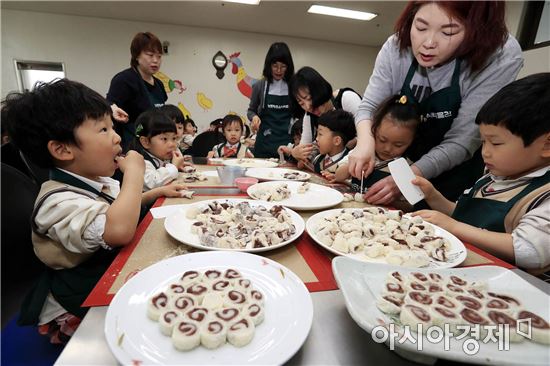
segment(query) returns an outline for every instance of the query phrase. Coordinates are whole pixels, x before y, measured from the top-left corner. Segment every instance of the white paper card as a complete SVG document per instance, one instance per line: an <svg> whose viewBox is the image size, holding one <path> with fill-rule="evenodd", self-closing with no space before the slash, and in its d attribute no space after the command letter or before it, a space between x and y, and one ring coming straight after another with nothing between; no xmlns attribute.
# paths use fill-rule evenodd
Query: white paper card
<svg viewBox="0 0 550 366"><path fill-rule="evenodd" d="M396 184L400 190L403 195L411 205L415 204L423 199L424 199L424 195L420 188L412 184L411 182L415 177L414 173L404 158L400 158L396 160L389 163L388 166L391 174Z"/></svg>

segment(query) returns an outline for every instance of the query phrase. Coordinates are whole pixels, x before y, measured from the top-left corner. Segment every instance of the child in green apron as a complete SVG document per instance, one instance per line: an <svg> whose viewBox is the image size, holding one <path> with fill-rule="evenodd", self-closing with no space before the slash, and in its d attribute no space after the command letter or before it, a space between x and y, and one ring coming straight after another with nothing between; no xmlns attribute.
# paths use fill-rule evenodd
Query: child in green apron
<svg viewBox="0 0 550 366"><path fill-rule="evenodd" d="M334 173L338 168L341 163L345 162L349 151L345 145L356 136L354 120L352 114L343 110L334 110L325 113L319 117L316 141L320 153L312 159L311 163L305 166L319 174L325 175Z"/></svg>
<svg viewBox="0 0 550 366"><path fill-rule="evenodd" d="M413 182L422 189L431 208L438 211L422 210L414 214L446 229L461 239L474 245L535 274L540 274L550 270L550 180L550 87L550 72L529 76L511 83L494 95L481 109L476 119L483 142L482 154L488 173L477 181L473 187L462 194L456 203L449 201L424 178L417 177Z"/></svg>
<svg viewBox="0 0 550 366"><path fill-rule="evenodd" d="M243 136L244 128L244 124L242 120L238 115L228 114L223 118L222 127L223 132L226 142L214 146L207 156L209 158L254 158L254 156L245 143L241 143L241 137Z"/></svg>
<svg viewBox="0 0 550 366"><path fill-rule="evenodd" d="M19 320L19 325L39 325L40 333L50 335L52 343L65 343L88 310L80 306L116 255L116 249L129 243L134 235L140 212L144 169L144 160L138 153L131 151L123 158L120 136L115 133L111 119L111 109L107 101L96 92L77 82L62 79L48 84L41 84L30 92L11 94L2 104L3 123L7 124L10 135L22 152L39 166L51 169L51 179L42 185L31 220L33 229L32 238L35 253L45 265L45 270L23 302ZM124 181L122 185L110 178L118 167L124 174Z"/></svg>
<svg viewBox="0 0 550 366"><path fill-rule="evenodd" d="M363 178L363 182L359 179L352 177L351 184L352 191L359 192L363 186L362 194L372 185L382 179L390 175L388 167L388 163L404 155L409 146L411 145L414 139L417 127L420 123L420 113L417 105L405 96L395 95L383 102L373 115L372 133L375 140L375 166L373 172L368 176ZM340 182L344 182L351 176L349 173L348 164L346 163L339 168L334 177L334 181ZM408 164L413 164L410 160Z"/></svg>

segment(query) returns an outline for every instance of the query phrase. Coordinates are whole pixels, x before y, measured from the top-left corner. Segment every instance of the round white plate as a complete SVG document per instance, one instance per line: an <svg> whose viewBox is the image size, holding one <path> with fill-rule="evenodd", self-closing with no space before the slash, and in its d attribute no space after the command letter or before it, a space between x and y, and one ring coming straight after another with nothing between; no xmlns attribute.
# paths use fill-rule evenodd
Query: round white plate
<svg viewBox="0 0 550 366"><path fill-rule="evenodd" d="M266 247L249 249L233 249L212 247L206 246L199 241L199 237L191 232L192 223L196 220L186 218L186 210L192 207L201 207L206 205L210 202L216 201L221 202L228 202L234 204L245 201L249 202L252 207L263 206L269 209L274 206L280 204L275 202L269 202L244 199L221 199L206 200L187 205L182 209L177 211L166 218L164 225L166 230L170 236L177 240L190 246L205 250L241 251L244 252L262 252L282 247L291 243L299 237L303 232L305 228L305 223L302 217L295 212L287 208L285 210L290 216L296 228L296 232L289 239L278 244Z"/></svg>
<svg viewBox="0 0 550 366"><path fill-rule="evenodd" d="M259 179L265 181L282 181L286 180L291 181L306 181L310 179L311 175L305 172L295 170L282 168L251 168L247 170L246 175L247 176ZM284 175L286 173L300 173L299 177L297 179L293 179L285 178Z"/></svg>
<svg viewBox="0 0 550 366"><path fill-rule="evenodd" d="M275 186L285 183L291 192L291 196L289 198L279 201L274 201L270 202L282 205L286 207L298 210L317 210L332 207L340 204L343 200L343 194L332 188L318 184L310 183L310 188L306 192L301 194L297 193L298 187L303 184L302 182L284 181L273 181L254 184L248 188L247 192L250 197L257 199L253 193L259 189L265 189L266 187Z"/></svg>
<svg viewBox="0 0 550 366"><path fill-rule="evenodd" d="M200 252L173 257L157 263L141 271L127 282L116 294L107 311L105 323L105 334L108 345L119 362L124 365L137 364L154 365L247 364L282 364L292 357L304 342L311 328L313 313L312 301L309 293L301 280L289 269L267 258L245 253ZM201 346L187 352L177 351L173 346L170 338L161 333L156 322L149 319L146 314L147 300L154 294L162 290L187 270L205 270L210 268L221 269L236 268L258 288L265 296L265 319L257 328L252 342L241 348L226 344L215 350L209 350Z"/></svg>
<svg viewBox="0 0 550 366"><path fill-rule="evenodd" d="M467 251L463 243L454 235L436 225L426 222L426 225L430 225L434 227L436 236L440 236L450 241L451 247L447 253L448 261L446 262L440 262L432 259L427 267L423 267L432 269L439 268L450 268L458 266L460 264L466 259ZM337 255L341 255L356 259L364 262L383 263L387 263L384 258L372 258L367 256L362 253L343 253L321 242L316 233L316 229L323 218L334 215L334 214L342 211L342 209L334 209L321 212L314 215L309 218L306 224L306 229L311 238L319 245L331 252ZM345 211L350 212L358 209L345 209Z"/></svg>
<svg viewBox="0 0 550 366"><path fill-rule="evenodd" d="M242 158L240 159L227 159L223 160L223 164L229 166L237 166L247 168L266 168L277 167L279 163L264 159Z"/></svg>

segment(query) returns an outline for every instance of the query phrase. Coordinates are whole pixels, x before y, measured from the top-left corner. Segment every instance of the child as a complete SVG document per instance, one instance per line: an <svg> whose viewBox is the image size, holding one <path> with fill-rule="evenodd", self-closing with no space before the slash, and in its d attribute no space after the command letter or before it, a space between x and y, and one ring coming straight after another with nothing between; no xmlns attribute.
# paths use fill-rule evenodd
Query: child
<svg viewBox="0 0 550 366"><path fill-rule="evenodd" d="M178 171L188 164L184 162L184 157L177 148L177 140L176 125L161 111L157 109L150 109L139 116L136 121L136 140L134 144L139 152L141 152L145 160L145 171L143 188L144 192L162 186L174 180L178 177Z"/></svg>
<svg viewBox="0 0 550 366"><path fill-rule="evenodd" d="M482 142L482 154L488 173L477 181L473 187L462 194L456 203L449 201L426 179L418 177L412 182L421 188L430 207L438 211L423 210L413 213L449 231L461 239L505 260L534 273L542 273L550 269L550 110L550 73L542 73L529 76L511 83L503 88L487 101L478 114L475 122L479 125Z"/></svg>
<svg viewBox="0 0 550 366"><path fill-rule="evenodd" d="M296 146L300 144L302 133L302 121L298 120L292 125L290 133L293 142L292 142L287 145L283 145L278 148L278 152L280 156L286 157L294 161L296 160L292 156L292 149Z"/></svg>
<svg viewBox="0 0 550 366"><path fill-rule="evenodd" d="M253 158L254 156L248 148L247 144L241 144L240 140L243 133L244 125L242 120L238 115L232 114L228 114L223 119L222 124L222 128L226 141L213 147L212 151L209 152L207 157L210 158L214 157L217 158L223 157L224 158Z"/></svg>
<svg viewBox="0 0 550 366"><path fill-rule="evenodd" d="M363 178L363 193L372 185L382 179L390 175L388 167L388 163L402 156L413 142L417 127L420 122L420 115L417 104L409 102L406 96L394 95L382 103L373 115L372 132L375 139L375 164L373 172L367 177ZM333 178L334 181L343 182L350 177L347 163L341 166ZM361 190L361 180L356 178L352 178L351 185L352 190L358 192ZM408 164L413 164L410 160Z"/></svg>
<svg viewBox="0 0 550 366"><path fill-rule="evenodd" d="M177 139L178 147L183 138L184 132L184 125L185 117L183 113L177 106L170 104L166 104L158 108L159 110L166 114L176 125L177 135Z"/></svg>
<svg viewBox="0 0 550 366"><path fill-rule="evenodd" d="M61 79L48 84L40 84L31 92L9 94L2 104L2 114L12 140L25 155L40 167L50 168L51 179L43 184L37 198L32 216L32 242L37 257L48 267L23 302L18 323L22 325L38 325L40 334L49 335L51 343L64 343L69 339L88 309L79 307L108 267L116 254L115 248L128 244L134 235L140 212L140 203L156 198L142 193L144 166L143 157L134 151L129 151L125 157L121 156L120 136L114 132L110 106L102 96L82 84L65 79ZM110 177L118 167L125 174L122 186Z"/></svg>
<svg viewBox="0 0 550 366"><path fill-rule="evenodd" d="M192 119L186 118L183 124L183 134L178 146L182 153L187 150L192 146L197 130L197 127Z"/></svg>
<svg viewBox="0 0 550 366"><path fill-rule="evenodd" d="M319 149L319 153L311 162L307 167L317 173L325 174L330 173L334 173L345 159L349 151L345 145L356 136L356 132L353 115L343 110L333 110L323 114L319 117L316 141Z"/></svg>

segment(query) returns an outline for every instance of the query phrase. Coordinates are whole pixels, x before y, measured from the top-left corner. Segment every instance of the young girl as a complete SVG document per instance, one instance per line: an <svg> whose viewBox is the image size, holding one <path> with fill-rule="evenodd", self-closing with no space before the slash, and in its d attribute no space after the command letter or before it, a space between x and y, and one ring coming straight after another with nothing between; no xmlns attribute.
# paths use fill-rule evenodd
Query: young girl
<svg viewBox="0 0 550 366"><path fill-rule="evenodd" d="M363 178L363 193L365 193L366 189L378 181L390 175L388 167L388 163L404 155L404 154L413 141L417 127L420 122L420 117L418 106L410 101L406 96L394 95L381 104L373 116L372 133L375 139L375 166L373 172L368 176ZM334 176L326 176L327 179L342 182L350 177L347 163L338 168ZM359 192L361 189L361 183L360 179L352 178L352 190Z"/></svg>
<svg viewBox="0 0 550 366"><path fill-rule="evenodd" d="M141 114L136 121L136 148L144 157L145 161L144 192L161 186L178 178L178 171L182 169L186 164L182 154L177 148L177 135L175 123L164 113L156 109L152 109Z"/></svg>
<svg viewBox="0 0 550 366"><path fill-rule="evenodd" d="M183 153L183 152L191 147L193 143L197 129L196 125L192 119L188 118L189 119L185 119L182 125L182 135L178 145L179 150Z"/></svg>
<svg viewBox="0 0 550 366"><path fill-rule="evenodd" d="M212 151L209 152L207 157L210 158L214 157L217 158L221 157L226 158L253 158L254 156L249 149L247 145L240 142L241 137L243 134L244 125L242 120L238 115L228 114L223 118L222 127L226 142L217 145L213 147Z"/></svg>
<svg viewBox="0 0 550 366"><path fill-rule="evenodd" d="M300 144L302 133L302 121L300 120L294 123L291 128L290 132L292 140L288 145L279 146L278 151L281 156L281 153L284 157L288 157L292 161L296 161L292 156L292 149L296 146Z"/></svg>

